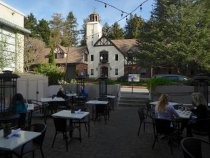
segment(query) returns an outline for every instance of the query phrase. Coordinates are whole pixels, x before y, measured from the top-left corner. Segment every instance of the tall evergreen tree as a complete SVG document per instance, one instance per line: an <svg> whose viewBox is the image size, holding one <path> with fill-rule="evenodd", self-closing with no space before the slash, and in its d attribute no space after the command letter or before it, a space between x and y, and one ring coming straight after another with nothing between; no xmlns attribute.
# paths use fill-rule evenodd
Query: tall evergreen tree
<svg viewBox="0 0 210 158"><path fill-rule="evenodd" d="M102 34L108 38L111 38L111 28L108 23L105 23L102 28Z"/></svg>
<svg viewBox="0 0 210 158"><path fill-rule="evenodd" d="M49 46L50 40L50 29L47 21L43 19L41 19L38 24L37 27L37 31L39 35L43 42L45 42L46 45Z"/></svg>
<svg viewBox="0 0 210 158"><path fill-rule="evenodd" d="M110 38L113 39L123 39L124 37L124 31L116 21L111 27L111 33Z"/></svg>
<svg viewBox="0 0 210 158"><path fill-rule="evenodd" d="M38 37L37 28L37 20L31 12L27 17L24 18L24 27L30 30L31 32L32 33L28 35L31 37Z"/></svg>
<svg viewBox="0 0 210 158"><path fill-rule="evenodd" d="M125 38L129 39L133 39L133 38L137 39L139 36L144 24L144 20L143 19L139 17L135 14L134 16L130 16L130 18L125 22L127 23L125 27Z"/></svg>
<svg viewBox="0 0 210 158"><path fill-rule="evenodd" d="M63 34L64 20L61 14L59 13L54 13L51 20L49 21L50 31L51 29L50 43L51 47L55 47L57 45L61 43L61 38Z"/></svg>
<svg viewBox="0 0 210 158"><path fill-rule="evenodd" d="M55 55L53 47L52 46L49 54L49 63L55 65Z"/></svg>
<svg viewBox="0 0 210 158"><path fill-rule="evenodd" d="M80 45L82 46L86 46L86 25L89 19L87 18L86 17L83 21L82 30L83 28L82 32L83 30L82 36L82 40L81 38Z"/></svg>
<svg viewBox="0 0 210 158"><path fill-rule="evenodd" d="M206 59L209 48L207 48L207 43L209 43L209 36L208 29L205 24L207 23L205 21L202 25L201 20L205 15L201 8L202 8L197 1L191 0L156 0L156 4L155 8L152 13L152 16L149 22L146 23L144 28L140 36L139 41L139 53L138 60L141 65L155 67L160 66L177 68L177 72L180 73L191 72L192 75L201 68L205 69L209 67L208 66Z"/></svg>
<svg viewBox="0 0 210 158"><path fill-rule="evenodd" d="M78 33L77 27L78 23L77 25L77 20L75 16L74 16L72 12L69 12L66 19L64 23L63 32L61 45L66 46L74 46L78 44L78 40L77 38L79 31Z"/></svg>

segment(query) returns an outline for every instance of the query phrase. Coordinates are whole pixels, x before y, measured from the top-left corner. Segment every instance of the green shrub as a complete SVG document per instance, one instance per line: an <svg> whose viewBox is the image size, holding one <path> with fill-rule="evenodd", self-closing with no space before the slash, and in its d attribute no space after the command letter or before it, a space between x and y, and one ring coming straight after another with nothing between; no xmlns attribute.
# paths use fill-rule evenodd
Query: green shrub
<svg viewBox="0 0 210 158"><path fill-rule="evenodd" d="M57 67L53 64L41 64L41 66L40 64L36 70L37 73L43 74L47 76L48 76L48 79L49 85L59 84L58 83L59 80L64 80L65 76L64 72Z"/></svg>
<svg viewBox="0 0 210 158"><path fill-rule="evenodd" d="M157 86L162 85L173 85L177 83L176 81L175 83L175 81L162 78L153 78L147 81L147 88L149 89L153 89Z"/></svg>

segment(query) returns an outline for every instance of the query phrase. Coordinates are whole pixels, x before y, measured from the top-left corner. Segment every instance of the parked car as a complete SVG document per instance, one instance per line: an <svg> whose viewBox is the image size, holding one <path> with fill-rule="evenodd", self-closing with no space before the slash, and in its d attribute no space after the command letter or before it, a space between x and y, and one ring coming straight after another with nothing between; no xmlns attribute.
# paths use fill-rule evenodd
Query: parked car
<svg viewBox="0 0 210 158"><path fill-rule="evenodd" d="M154 75L153 78L162 78L170 80L181 81L187 81L191 79L186 76L175 74L156 74L158 75Z"/></svg>

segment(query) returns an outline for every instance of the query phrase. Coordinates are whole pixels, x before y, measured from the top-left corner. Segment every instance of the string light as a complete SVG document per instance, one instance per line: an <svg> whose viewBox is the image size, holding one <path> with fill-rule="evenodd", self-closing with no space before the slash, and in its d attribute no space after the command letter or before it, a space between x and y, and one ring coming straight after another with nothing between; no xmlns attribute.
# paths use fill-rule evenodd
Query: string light
<svg viewBox="0 0 210 158"><path fill-rule="evenodd" d="M118 22L126 18L126 21L128 19L128 15L132 15L137 9L141 9L139 10L142 11L142 5L148 1L149 0L145 0L141 3L133 10L129 13L126 12L112 5L107 3L100 0L95 0L95 1L102 3L115 9L119 11L121 11L121 19L120 19L117 21L115 22ZM125 13L125 17L124 15Z"/></svg>
<svg viewBox="0 0 210 158"><path fill-rule="evenodd" d="M107 6L109 6L123 13L129 14L128 13L112 5L107 3L100 0L94 0L96 1L104 4L106 9Z"/></svg>

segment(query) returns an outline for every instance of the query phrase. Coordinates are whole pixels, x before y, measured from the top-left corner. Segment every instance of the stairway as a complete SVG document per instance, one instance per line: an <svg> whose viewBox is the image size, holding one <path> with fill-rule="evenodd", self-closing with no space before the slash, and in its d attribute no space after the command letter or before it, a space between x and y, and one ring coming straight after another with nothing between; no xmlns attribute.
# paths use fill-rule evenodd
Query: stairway
<svg viewBox="0 0 210 158"><path fill-rule="evenodd" d="M146 101L147 103L149 99L149 97L148 93L136 92L122 92L121 90L118 102L118 106L125 106L134 107L138 107L142 105L145 105Z"/></svg>

